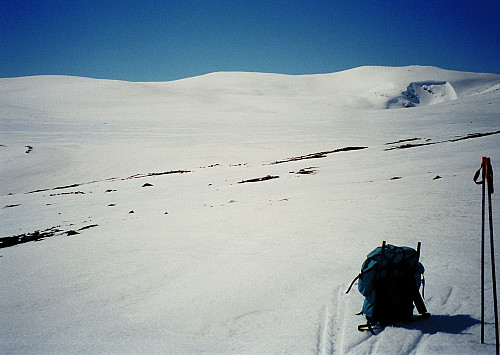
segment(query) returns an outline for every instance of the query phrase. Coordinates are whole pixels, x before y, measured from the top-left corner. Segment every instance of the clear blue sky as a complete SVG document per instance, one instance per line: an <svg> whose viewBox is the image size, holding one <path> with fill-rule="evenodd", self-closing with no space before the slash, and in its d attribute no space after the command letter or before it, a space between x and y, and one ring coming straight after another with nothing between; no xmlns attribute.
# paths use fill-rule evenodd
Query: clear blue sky
<svg viewBox="0 0 500 355"><path fill-rule="evenodd" d="M431 65L454 70L500 73L500 0L449 1L353 0L266 1L256 0L180 0L176 1L124 0L2 0L0 4L0 78L44 74L59 74L136 81L166 81L218 71L253 71L298 74L334 72L364 65L400 66L413 64Z"/></svg>

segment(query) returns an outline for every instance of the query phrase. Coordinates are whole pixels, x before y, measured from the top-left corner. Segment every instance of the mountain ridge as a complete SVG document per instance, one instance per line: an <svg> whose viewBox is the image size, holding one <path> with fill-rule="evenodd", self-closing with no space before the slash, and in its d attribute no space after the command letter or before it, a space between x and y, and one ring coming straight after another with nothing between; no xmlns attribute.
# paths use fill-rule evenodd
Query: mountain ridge
<svg viewBox="0 0 500 355"><path fill-rule="evenodd" d="M430 66L385 67L381 66L364 66L333 73L296 75L252 72L226 71L216 72L178 80L163 82L134 82L60 75L47 75L0 79L0 103L4 105L30 105L55 108L59 107L84 108L90 105L99 108L103 103L121 105L159 105L182 101L204 101L209 105L222 105L221 110L225 110L224 105L230 104L234 106L250 104L261 105L263 97L268 97L269 103L315 97L322 101L345 108L378 109L408 107L441 103L493 90L500 84L500 75L494 74L453 71ZM416 95L422 96L414 100L407 92L414 83L424 83L443 82L442 87L434 91L439 93L440 97L424 97L433 95L432 91L419 91Z"/></svg>

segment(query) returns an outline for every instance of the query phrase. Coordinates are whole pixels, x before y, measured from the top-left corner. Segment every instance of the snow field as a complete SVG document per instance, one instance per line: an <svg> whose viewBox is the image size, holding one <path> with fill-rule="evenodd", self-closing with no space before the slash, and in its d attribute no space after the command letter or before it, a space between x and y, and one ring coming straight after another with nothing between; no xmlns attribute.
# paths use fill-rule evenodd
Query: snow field
<svg viewBox="0 0 500 355"><path fill-rule="evenodd" d="M244 73L220 73L168 83L93 82L101 91L82 78L22 78L0 83L5 93L20 83L34 90L47 90L46 98L13 92L2 98L1 113L7 129L1 132L2 185L0 207L2 237L60 226L61 232L42 241L22 244L0 250L2 268L0 304L2 312L0 347L5 353L319 353L323 354L374 353L492 353L494 345L492 314L488 312L487 345L479 345L479 296L480 188L471 181L483 155L491 156L493 167L500 166L498 134L449 142L456 137L498 131L498 90L486 90L499 77L442 71L428 67L388 68L369 67L330 75L294 77ZM401 327L389 327L375 337L356 329L365 319L356 315L364 300L354 287L349 295L344 293L368 253L383 242L414 247L422 241L422 262L426 269L426 306L433 315L429 320ZM369 87L393 85L398 96L411 82L447 81L456 89L457 100L408 109L378 110L380 104L347 109L352 102L373 102ZM331 153L322 158L270 163L350 146L367 146L361 150ZM59 106L50 101L65 83L74 82ZM407 143L437 143L405 149L385 150ZM238 182L270 175L278 178L256 182ZM328 102L325 88L341 93ZM492 310L491 290L486 290L488 310ZM393 92L381 91L379 97L389 100ZM94 105L96 92L107 99ZM128 113L123 117L123 102L130 102ZM489 92L472 96L461 96L478 90ZM190 172L143 176L180 170ZM67 230L77 230L81 234L66 236ZM303 101L293 105L294 94ZM463 83L458 91L453 82ZM302 169L312 174L296 174Z"/></svg>

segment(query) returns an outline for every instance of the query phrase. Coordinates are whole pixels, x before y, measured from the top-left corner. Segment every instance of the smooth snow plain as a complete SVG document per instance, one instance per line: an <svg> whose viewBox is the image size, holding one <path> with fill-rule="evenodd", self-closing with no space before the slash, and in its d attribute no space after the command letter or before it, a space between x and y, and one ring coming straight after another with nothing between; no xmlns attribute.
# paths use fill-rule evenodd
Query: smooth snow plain
<svg viewBox="0 0 500 355"><path fill-rule="evenodd" d="M486 256L486 344L480 344L480 281L481 187L471 181L484 156L491 157L494 170L500 166L500 75L457 72L431 67L413 66L405 67L362 67L331 74L293 76L261 73L221 72L170 82L141 83L62 76L40 76L0 79L0 237L20 236L53 228L55 236L0 249L0 352L5 354L198 353L392 354L493 353L495 340L489 250ZM355 287L348 295L344 293L368 253L383 242L414 247L422 241L421 261L426 269L425 302L432 318L411 324L389 327L375 336L356 330L365 318L356 315L364 300ZM493 194L493 225L500 228L498 196ZM367 147L359 150L341 150L347 147Z"/></svg>

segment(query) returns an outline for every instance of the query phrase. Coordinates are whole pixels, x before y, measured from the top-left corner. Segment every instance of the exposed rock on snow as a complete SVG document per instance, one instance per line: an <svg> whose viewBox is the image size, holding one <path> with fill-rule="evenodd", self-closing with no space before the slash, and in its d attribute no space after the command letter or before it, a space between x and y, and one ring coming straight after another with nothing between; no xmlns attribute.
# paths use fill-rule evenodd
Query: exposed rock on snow
<svg viewBox="0 0 500 355"><path fill-rule="evenodd" d="M456 100L458 96L450 83L442 81L423 81L421 82L413 82L409 84L406 91L402 92L400 96L389 100L387 106L389 108L412 107L430 105L441 103L448 101Z"/></svg>
<svg viewBox="0 0 500 355"><path fill-rule="evenodd" d="M77 230L72 229L65 231L59 226L49 228L41 231L37 230L33 232L16 235L13 236L3 237L0 238L0 248L6 248L30 242L38 242L50 237L58 235L65 234L68 236L78 235L81 231L98 226L97 224L85 226Z"/></svg>
<svg viewBox="0 0 500 355"><path fill-rule="evenodd" d="M302 168L296 172L289 172L298 175L312 175L316 174L317 170L317 167L310 167L306 168Z"/></svg>
<svg viewBox="0 0 500 355"><path fill-rule="evenodd" d="M399 145L384 149L386 151L397 149L404 149L417 147L424 146L439 144L450 142L456 142L464 140L477 138L500 134L500 130L495 131L482 133L472 133L462 137L458 137L451 139L441 141L431 142L427 139L425 142L411 143L407 143ZM396 144L402 142L413 141L417 141L422 139L412 139L408 140L404 140L392 143L385 143L388 144Z"/></svg>
<svg viewBox="0 0 500 355"><path fill-rule="evenodd" d="M333 150L325 151L314 153L298 156L272 162L270 165L274 165L291 162L310 159L315 159L324 158L328 155L334 153L344 152L351 151L366 149L368 147L343 147L345 148L341 148Z"/></svg>
<svg viewBox="0 0 500 355"><path fill-rule="evenodd" d="M240 184L252 182L258 182L270 180L279 178L279 176L275 176L267 175L267 176L259 178L254 178L246 180L241 180L243 181L237 182Z"/></svg>
<svg viewBox="0 0 500 355"><path fill-rule="evenodd" d="M97 224L90 224L92 225L87 225L82 227L78 229L80 231L96 227L99 225Z"/></svg>
<svg viewBox="0 0 500 355"><path fill-rule="evenodd" d="M4 209L7 208L11 208L21 206L21 204L12 204L8 205L6 205L2 208Z"/></svg>

